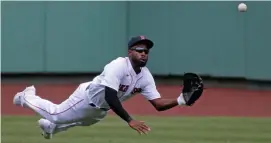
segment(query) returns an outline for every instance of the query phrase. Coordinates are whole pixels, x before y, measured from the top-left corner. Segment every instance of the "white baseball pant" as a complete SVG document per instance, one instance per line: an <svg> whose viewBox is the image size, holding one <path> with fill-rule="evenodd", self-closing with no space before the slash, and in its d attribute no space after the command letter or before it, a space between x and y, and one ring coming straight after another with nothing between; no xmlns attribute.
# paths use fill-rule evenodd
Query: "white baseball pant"
<svg viewBox="0 0 271 143"><path fill-rule="evenodd" d="M78 126L88 126L96 123L100 121L107 115L107 111L99 109L99 108L91 106L88 99L87 94L89 93L85 90L89 84L90 83L83 83L78 86L78 87L69 97L69 98L64 101L60 104L55 104L48 100L40 98L39 96L35 95L27 95L23 96L23 106L31 109L40 115L44 118L57 125L56 127L56 131L59 131L66 130L71 127Z"/></svg>

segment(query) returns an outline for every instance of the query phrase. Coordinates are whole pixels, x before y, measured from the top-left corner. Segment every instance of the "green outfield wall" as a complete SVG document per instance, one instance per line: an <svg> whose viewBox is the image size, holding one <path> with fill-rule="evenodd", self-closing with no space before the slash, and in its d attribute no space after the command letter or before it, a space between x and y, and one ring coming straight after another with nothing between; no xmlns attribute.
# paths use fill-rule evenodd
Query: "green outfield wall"
<svg viewBox="0 0 271 143"><path fill-rule="evenodd" d="M109 61L119 56L125 56L127 51L126 45L129 38L134 35L146 35L156 43L150 55L149 68L154 74L161 75L181 75L185 72L190 71L196 72L204 75L228 77L243 77L251 79L271 80L271 26L271 2L246 2L248 6L248 11L244 13L238 12L237 7L238 1L224 2L190 2L184 1L162 2L127 2L123 1L117 2L112 1L106 2L99 1L95 2L88 1L78 2L73 1L67 2L57 2L53 1L41 2L10 2L4 1L1 5L1 65L2 73L42 73L46 72L55 73L63 73L70 72L82 73L100 72L105 64Z"/></svg>

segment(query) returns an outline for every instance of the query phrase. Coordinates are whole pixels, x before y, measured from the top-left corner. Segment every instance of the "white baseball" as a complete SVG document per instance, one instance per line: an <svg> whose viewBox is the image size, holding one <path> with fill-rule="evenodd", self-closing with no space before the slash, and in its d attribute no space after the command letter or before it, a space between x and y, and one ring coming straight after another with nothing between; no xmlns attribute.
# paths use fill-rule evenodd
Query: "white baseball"
<svg viewBox="0 0 271 143"><path fill-rule="evenodd" d="M238 6L238 10L241 12L243 12L247 10L247 5L244 3L240 3Z"/></svg>

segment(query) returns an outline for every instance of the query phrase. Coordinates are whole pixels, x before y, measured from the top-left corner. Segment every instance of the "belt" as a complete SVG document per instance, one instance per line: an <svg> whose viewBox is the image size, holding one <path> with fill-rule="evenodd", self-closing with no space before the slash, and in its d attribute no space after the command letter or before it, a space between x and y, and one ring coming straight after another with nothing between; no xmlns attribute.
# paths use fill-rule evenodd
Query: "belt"
<svg viewBox="0 0 271 143"><path fill-rule="evenodd" d="M88 104L93 107L98 108L104 111L106 111L111 110L106 108L101 108L97 106L93 103Z"/></svg>

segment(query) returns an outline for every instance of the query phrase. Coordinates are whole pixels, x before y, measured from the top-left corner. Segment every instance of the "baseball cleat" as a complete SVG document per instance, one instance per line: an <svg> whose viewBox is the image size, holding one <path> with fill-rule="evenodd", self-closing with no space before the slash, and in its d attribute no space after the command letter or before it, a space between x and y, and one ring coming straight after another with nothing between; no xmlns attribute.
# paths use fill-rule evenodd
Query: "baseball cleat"
<svg viewBox="0 0 271 143"><path fill-rule="evenodd" d="M56 125L45 119L40 119L38 122L38 124L41 130L41 135L46 139L52 139L54 130L55 130Z"/></svg>
<svg viewBox="0 0 271 143"><path fill-rule="evenodd" d="M34 86L28 86L30 87L26 87L25 90L21 91L23 92L19 92L14 96L13 100L13 104L23 106L23 98L22 97L26 94L31 95L35 95L36 94L36 90Z"/></svg>
<svg viewBox="0 0 271 143"><path fill-rule="evenodd" d="M22 97L23 93L20 93L20 92L16 94L13 99L13 104L17 105L22 106L21 95Z"/></svg>

